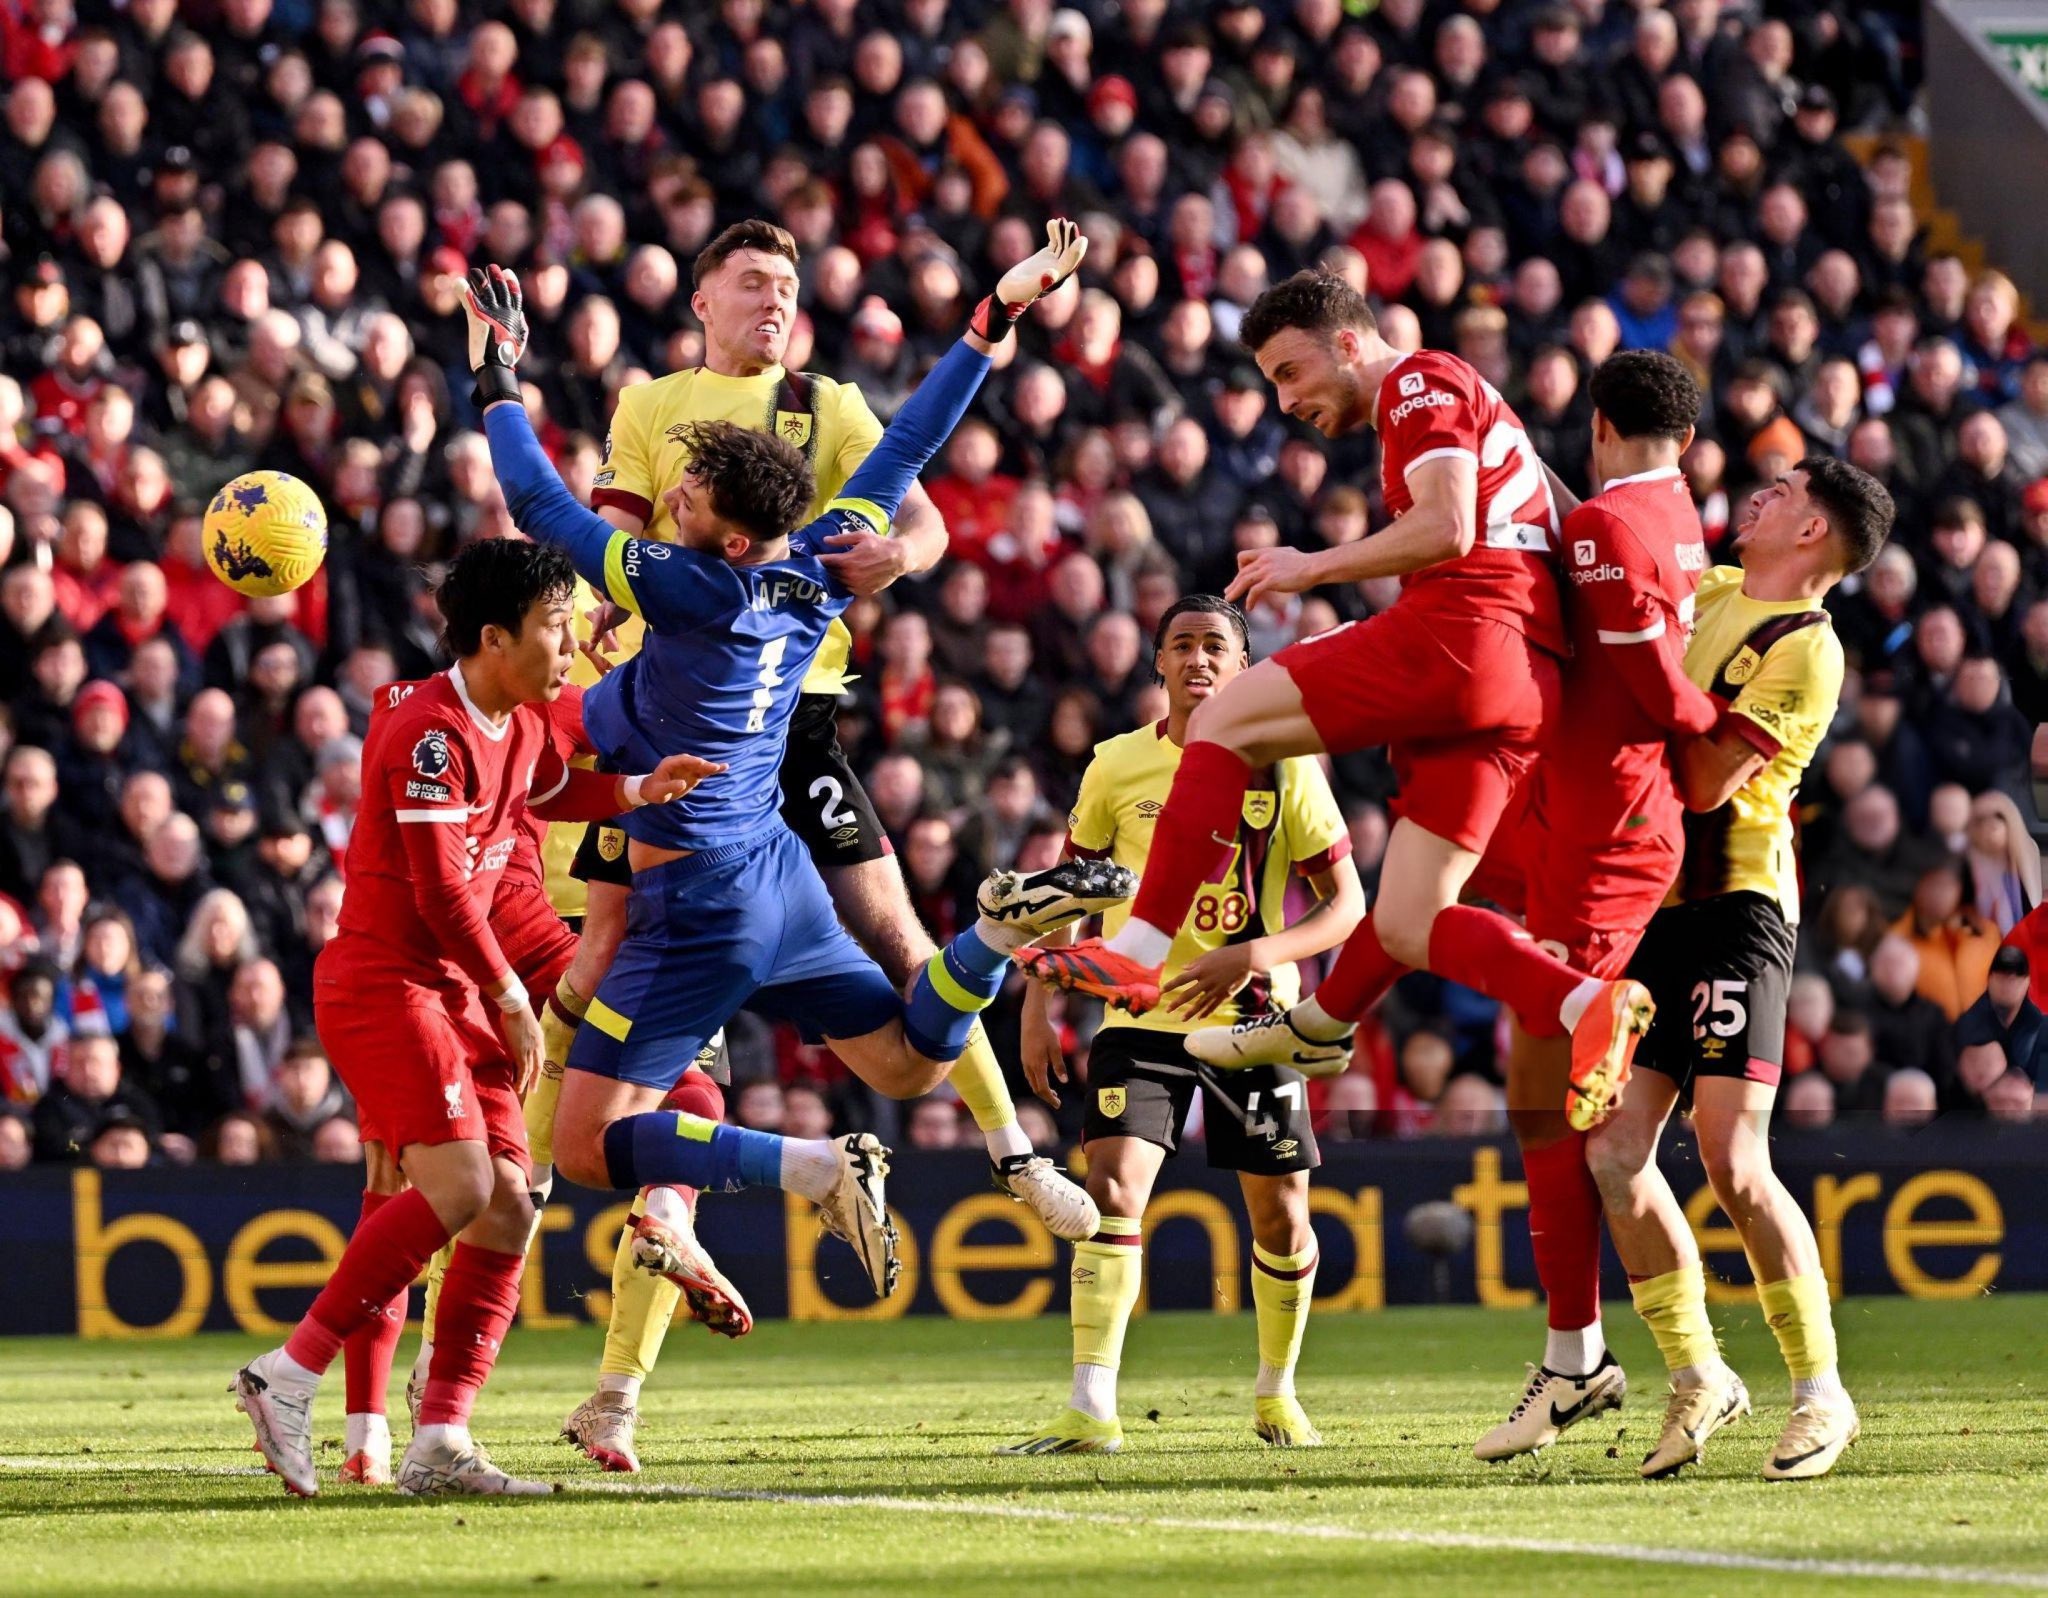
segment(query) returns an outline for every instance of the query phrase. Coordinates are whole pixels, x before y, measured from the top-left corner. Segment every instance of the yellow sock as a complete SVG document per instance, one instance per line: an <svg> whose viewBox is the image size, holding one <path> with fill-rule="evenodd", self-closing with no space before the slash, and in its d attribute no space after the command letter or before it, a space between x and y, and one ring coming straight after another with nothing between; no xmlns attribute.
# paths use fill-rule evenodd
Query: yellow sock
<svg viewBox="0 0 2048 1598"><path fill-rule="evenodd" d="M1319 1249L1312 1239L1303 1251L1290 1255L1271 1254L1254 1241L1251 1280L1256 1313L1260 1365L1256 1389L1259 1397L1279 1396L1293 1391L1293 1374L1310 1314Z"/></svg>
<svg viewBox="0 0 2048 1598"><path fill-rule="evenodd" d="M1132 1219L1104 1215L1095 1238L1076 1244L1071 1276L1071 1312L1074 1364L1099 1366L1113 1370L1119 1367L1126 1331L1142 1285L1141 1222Z"/></svg>
<svg viewBox="0 0 2048 1598"><path fill-rule="evenodd" d="M1666 1274L1630 1284L1636 1309L1648 1326L1670 1371L1711 1367L1719 1362L1718 1346L1706 1309L1703 1266L1696 1263Z"/></svg>
<svg viewBox="0 0 2048 1598"><path fill-rule="evenodd" d="M446 1272L452 1259L455 1243L452 1239L434 1254L429 1264L423 1314L424 1337L430 1342L433 1338L439 1301Z"/></svg>
<svg viewBox="0 0 2048 1598"><path fill-rule="evenodd" d="M1790 1374L1795 1381L1815 1378L1833 1369L1837 1363L1837 1347L1826 1278L1820 1275L1807 1275L1758 1285L1758 1295L1767 1321L1777 1341Z"/></svg>
<svg viewBox="0 0 2048 1598"><path fill-rule="evenodd" d="M613 1302L600 1367L600 1376L624 1376L643 1380L653 1371L682 1292L666 1279L637 1268L632 1258L628 1234L622 1234L612 1269ZM637 1217L646 1214L644 1193L635 1199L631 1212Z"/></svg>
<svg viewBox="0 0 2048 1598"><path fill-rule="evenodd" d="M997 1058L983 1028L978 1023L970 1035L968 1043L952 1068L950 1079L963 1102L967 1105L979 1130L986 1134L1016 1124L1017 1116L1013 1099Z"/></svg>
<svg viewBox="0 0 2048 1598"><path fill-rule="evenodd" d="M559 980L553 996L555 1001L567 1015L579 1022L585 1017L589 1001L572 986L566 971Z"/></svg>
<svg viewBox="0 0 2048 1598"><path fill-rule="evenodd" d="M543 1005L539 1016L544 1048L544 1063L539 1077L523 1104L525 1128L531 1162L535 1169L552 1165L552 1132L566 1059L575 1034L576 1022L564 1019L556 1007L579 1019L585 1011L585 1001L570 987L566 974L559 981L551 1003Z"/></svg>

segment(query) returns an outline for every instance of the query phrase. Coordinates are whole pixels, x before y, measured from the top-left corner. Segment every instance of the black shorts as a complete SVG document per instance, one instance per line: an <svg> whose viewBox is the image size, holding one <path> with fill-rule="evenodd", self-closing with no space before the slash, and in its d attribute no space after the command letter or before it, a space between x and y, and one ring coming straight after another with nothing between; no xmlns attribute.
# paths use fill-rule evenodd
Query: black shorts
<svg viewBox="0 0 2048 1598"><path fill-rule="evenodd" d="M820 869L862 864L888 856L893 851L878 816L838 742L836 724L838 696L829 694L802 694L793 715L780 774L783 819Z"/></svg>
<svg viewBox="0 0 2048 1598"><path fill-rule="evenodd" d="M1187 1055L1181 1034L1117 1025L1097 1032L1088 1059L1088 1093L1084 1143L1107 1137L1133 1137L1175 1154L1198 1085L1207 1091L1204 1110L1208 1166L1257 1176L1280 1176L1313 1169L1321 1163L1306 1103L1305 1078L1282 1066L1216 1072Z"/></svg>
<svg viewBox="0 0 2048 1598"><path fill-rule="evenodd" d="M569 875L578 882L609 884L624 888L630 887L632 874L627 855L627 836L623 828L611 822L588 824L569 868Z"/></svg>
<svg viewBox="0 0 2048 1598"><path fill-rule="evenodd" d="M1658 1012L1635 1057L1636 1067L1654 1070L1688 1088L1696 1077L1722 1077L1776 1084L1782 1072L1795 937L1775 900L1747 891L1662 909L1652 919L1627 973L1649 989Z"/></svg>

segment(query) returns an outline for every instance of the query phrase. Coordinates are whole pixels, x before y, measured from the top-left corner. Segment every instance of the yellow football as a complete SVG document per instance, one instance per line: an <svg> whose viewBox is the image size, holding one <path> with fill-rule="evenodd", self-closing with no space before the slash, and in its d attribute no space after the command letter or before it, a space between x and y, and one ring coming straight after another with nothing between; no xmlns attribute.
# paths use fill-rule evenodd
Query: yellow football
<svg viewBox="0 0 2048 1598"><path fill-rule="evenodd" d="M275 596L299 588L320 568L328 545L328 525L324 507L313 488L298 478L275 471L251 471L230 481L209 503L204 520L205 559L217 577L238 592L253 597Z"/></svg>

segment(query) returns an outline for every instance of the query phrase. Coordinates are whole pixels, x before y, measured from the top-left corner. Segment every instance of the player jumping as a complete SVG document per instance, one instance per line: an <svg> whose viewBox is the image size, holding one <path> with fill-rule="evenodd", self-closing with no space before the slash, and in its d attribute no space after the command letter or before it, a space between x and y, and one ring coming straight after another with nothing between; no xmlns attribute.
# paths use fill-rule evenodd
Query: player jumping
<svg viewBox="0 0 2048 1598"><path fill-rule="evenodd" d="M591 504L616 529L668 542L677 532L661 491L682 469L687 424L716 421L772 432L795 443L813 467L817 487L805 520L821 516L882 434L858 387L782 365L796 320L799 250L785 229L759 219L733 224L710 242L694 262L691 307L704 325L705 365L621 392ZM835 619L805 671L780 773L783 817L819 867L839 918L902 991L936 950L915 912L883 827L836 737L837 709L848 679L849 634ZM672 1273L656 1274L678 1249L710 1265L694 1234L691 1189L656 1186L640 1194L614 1260L612 1305L597 1390L564 1424L588 1453L615 1468L633 1468L638 1391L657 1360L678 1301ZM537 1158L574 1025L606 972L624 932L630 873L623 830L609 826L555 831L548 853L558 865L573 851L573 867L553 875L563 913L583 916L583 946L543 1018L551 1073L528 1120ZM1094 1233L1099 1217L1084 1191L1030 1149L993 1050L977 1028L949 1078L984 1135L998 1185L1031 1208L1055 1236L1076 1241ZM921 486L913 483L885 538L863 529L836 535L823 562L845 585L864 595L933 565L946 549L946 528ZM672 1107L720 1120L724 1098L709 1074L685 1074ZM628 615L618 630L618 659L638 648L642 623ZM738 1323L724 1316L714 1326L730 1333Z"/></svg>
<svg viewBox="0 0 2048 1598"><path fill-rule="evenodd" d="M1280 1446L1315 1445L1321 1440L1295 1396L1294 1373L1313 1297L1317 1252L1308 1207L1309 1173L1319 1162L1300 1073L1281 1067L1212 1074L1184 1048L1187 1032L1206 1018L1261 1012L1298 989L1294 962L1342 943L1363 914L1364 900L1344 821L1318 763L1297 757L1258 774L1236 825L1232 860L1220 881L1203 888L1167 959L1164 1003L1137 1020L1099 1030L1088 1053L1087 1181L1104 1217L1096 1237L1076 1245L1071 1292L1075 1372L1069 1407L1048 1427L1003 1454L1116 1452L1123 1444L1115 1393L1122 1346L1142 1282L1141 1220L1164 1159L1175 1153L1198 1085L1204 1089L1210 1166L1238 1172L1253 1232L1253 1286L1259 1345L1254 1427L1261 1439ZM1168 693L1168 717L1096 746L1071 819L1069 857L1109 857L1140 872L1196 706L1223 691L1249 663L1246 621L1236 607L1213 595L1178 600L1158 625L1154 663ZM1035 1092L1057 1109L1053 1077L1066 1081L1064 1059L1046 1014L1046 990L1033 984L1024 1014L1024 1066ZM1294 926L1284 926L1285 893L1296 875L1308 879L1321 902Z"/></svg>
<svg viewBox="0 0 2048 1598"><path fill-rule="evenodd" d="M1661 1131L1674 1106L1686 1096L1709 1185L1741 1237L1765 1314L1792 1376L1791 1418L1762 1468L1767 1480L1824 1476L1859 1432L1858 1412L1840 1381L1826 1279L1811 1226L1770 1166L1768 1124L1781 1072L1799 900L1792 809L1803 773L1837 711L1844 657L1822 602L1839 580L1868 566L1884 543L1895 513L1889 493L1869 475L1829 457L1810 457L1758 494L1736 532L1739 568L1717 567L1702 580L1686 669L1726 710L1713 736L1687 742L1677 754L1678 778L1687 807L1685 860L1673 904L1657 913L1631 965L1659 1005L1632 1091L1589 1141L1588 1156L1634 1299L1671 1371L1671 1394L1660 1439L1640 1465L1644 1477L1668 1477L1701 1457L1708 1438L1751 1408L1742 1380L1721 1359L1707 1314L1702 1264L1691 1228L1655 1158Z"/></svg>
<svg viewBox="0 0 2048 1598"><path fill-rule="evenodd" d="M437 1249L456 1239L422 1414L397 1476L401 1492L540 1493L548 1486L507 1477L469 1436L468 1416L512 1317L533 1213L519 1092L541 1066L540 1026L486 916L524 808L558 820L589 819L677 799L720 766L678 753L642 777L610 777L568 769L552 745L541 706L562 691L574 650L570 621L574 571L560 552L516 541L484 541L460 554L437 595L456 666L422 683L392 684L377 697L363 756L363 794L350 851L350 884L337 933L315 965L315 1023L337 1071L357 1101L365 1136L396 1152L409 1188L366 1212L325 1287L285 1344L244 1367L231 1387L265 1458L294 1495L317 1494L311 1435L313 1394L348 1338L379 1319L403 1319L407 1288ZM486 1017L485 999L501 1011L502 1039Z"/></svg>
<svg viewBox="0 0 2048 1598"><path fill-rule="evenodd" d="M1574 1080L1619 1080L1650 1017L1649 997L1637 983L1594 978L1550 956L1504 915L1456 902L1535 755L1541 731L1555 709L1567 641L1555 567L1557 520L1548 479L1513 411L1466 361L1437 351L1406 355L1385 342L1364 299L1338 276L1309 270L1266 290L1246 315L1241 335L1288 412L1334 437L1371 425L1381 433L1383 496L1394 523L1371 538L1310 555L1279 548L1244 555L1227 597L1242 599L1400 574L1402 597L1389 611L1284 648L1198 708L1132 916L1112 939L1021 954L1026 969L1058 986L1089 992L1137 1014L1157 1003L1162 965L1197 893L1224 863L1253 769L1290 756L1388 745L1401 785L1400 816L1389 841L1373 915L1354 932L1343 958L1423 967L1493 997L1524 1017L1555 1017L1572 1033ZM1310 1002L1293 1014L1307 1054L1328 1050L1351 1029Z"/></svg>
<svg viewBox="0 0 2048 1598"><path fill-rule="evenodd" d="M1522 907L1529 935L1573 964L1604 978L1621 977L1644 930L1677 875L1683 849L1682 808L1669 770L1668 739L1711 729L1716 707L1685 675L1684 644L1706 555L1700 524L1676 462L1691 439L1701 395L1682 365L1660 352L1628 352L1609 358L1593 376L1593 467L1604 491L1570 511L1563 525L1574 657L1565 677L1564 704L1519 802L1466 891ZM1521 1149L1538 1277L1546 1293L1549 1325L1544 1354L1508 1419L1477 1442L1475 1455L1489 1462L1547 1446L1568 1426L1621 1404L1626 1377L1603 1343L1599 1294L1601 1199L1585 1162L1585 1135L1565 1108L1589 1125L1599 1109L1570 1085L1570 1052L1555 1017L1517 1018L1506 1065L1509 1118ZM1301 1046L1297 1030L1283 1014L1196 1033L1188 1045L1197 1056L1223 1066L1289 1059ZM1404 971L1388 958L1373 973L1356 952L1315 997L1323 1013L1356 1022Z"/></svg>
<svg viewBox="0 0 2048 1598"><path fill-rule="evenodd" d="M817 1030L862 1080L891 1097L915 1097L942 1080L1020 946L1128 896L1129 873L1079 861L1028 878L1000 872L983 886L981 920L925 965L906 1002L837 921L816 869L780 816L776 776L796 698L796 671L853 596L818 559L827 539L854 528L886 532L894 506L977 392L996 337L1078 265L1086 244L1064 219L1048 226L1049 246L1010 271L970 320L970 330L928 377L825 517L794 530L813 494L811 470L791 443L726 423L697 424L686 433L689 464L663 495L679 534L674 545L632 538L575 503L535 443L514 375L526 328L516 279L495 268L471 276L472 361L496 469L515 518L536 537L568 547L580 571L648 624L643 651L586 697L586 729L612 762L630 765L641 749L690 741L724 758L726 774L659 829L628 817L633 884L627 935L572 1045L554 1123L557 1168L585 1185L636 1190L655 1182L724 1189L762 1182L809 1194L850 1168L878 1186L885 1153L870 1136L852 1140L848 1153L722 1125L682 1112L654 1113L677 1070L743 1004ZM894 1235L878 1198L845 1229L879 1296L894 1286Z"/></svg>

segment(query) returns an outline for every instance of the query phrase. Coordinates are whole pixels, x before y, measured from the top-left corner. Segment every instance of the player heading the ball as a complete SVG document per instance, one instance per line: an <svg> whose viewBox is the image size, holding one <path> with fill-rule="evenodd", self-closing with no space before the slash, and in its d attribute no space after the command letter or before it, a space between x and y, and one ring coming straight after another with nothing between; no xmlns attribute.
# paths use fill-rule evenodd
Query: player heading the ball
<svg viewBox="0 0 2048 1598"><path fill-rule="evenodd" d="M677 1112L654 1113L676 1072L743 1004L812 1029L872 1088L896 1099L922 1095L943 1079L1003 981L1009 956L1041 936L1129 897L1132 874L1107 862L1073 861L1032 876L997 872L980 891L981 919L928 962L906 1000L839 922L818 870L782 819L779 774L804 662L853 597L818 556L831 537L851 530L884 533L910 485L968 408L1013 321L1078 267L1087 246L1071 221L1053 220L1046 247L1007 273L821 518L798 527L815 487L804 456L781 438L720 422L690 428L688 465L661 496L678 530L675 544L632 538L576 502L536 444L513 370L526 342L519 282L496 266L472 274L467 296L473 369L496 470L516 521L535 538L567 549L583 576L648 624L643 651L589 692L585 726L603 758L631 768L644 749L688 746L728 767L664 826L626 818L634 877L627 935L571 1048L557 1113L554 1154L559 1171L584 1185L634 1190L655 1181L717 1190L766 1183L810 1195L854 1160L880 1181L880 1146L815 1160L804 1145ZM846 1234L879 1296L895 1281L894 1239L879 1200Z"/></svg>

